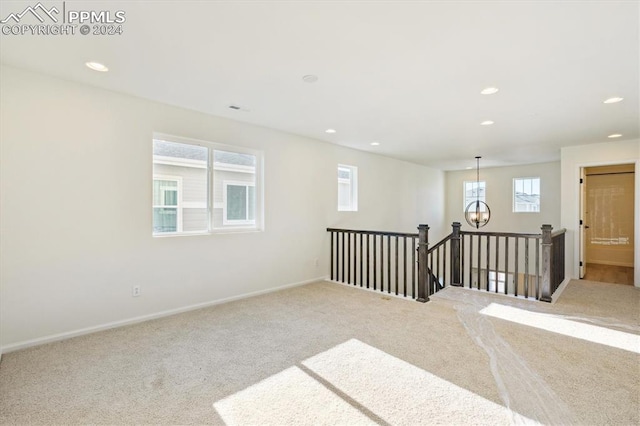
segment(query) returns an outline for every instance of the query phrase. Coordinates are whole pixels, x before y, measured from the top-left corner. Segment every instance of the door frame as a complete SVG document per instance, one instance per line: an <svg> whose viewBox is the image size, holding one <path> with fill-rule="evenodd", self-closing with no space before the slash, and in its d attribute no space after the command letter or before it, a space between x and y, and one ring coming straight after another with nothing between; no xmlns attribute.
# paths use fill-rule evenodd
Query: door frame
<svg viewBox="0 0 640 426"><path fill-rule="evenodd" d="M586 231L585 224L586 220L585 215L587 199L586 198L587 195L586 190L586 167L580 167L580 189L579 193L580 198L579 207L579 237L580 241L579 258L579 278L583 279L586 274L586 256L587 252L586 247Z"/></svg>
<svg viewBox="0 0 640 426"><path fill-rule="evenodd" d="M634 283L635 287L640 287L640 193L640 159L636 159L609 161L607 162L594 162L580 163L576 164L576 169L574 185L577 207L576 211L577 215L575 219L579 232L576 233L574 244L574 271L578 271L578 277L581 278L584 270L580 266L581 261L586 267L586 260L581 257L587 253L583 252L582 245L584 241L583 231L583 227L579 225L582 218L583 220L583 201L582 186L580 181L587 167L593 167L617 165L628 164L634 164L634 199Z"/></svg>

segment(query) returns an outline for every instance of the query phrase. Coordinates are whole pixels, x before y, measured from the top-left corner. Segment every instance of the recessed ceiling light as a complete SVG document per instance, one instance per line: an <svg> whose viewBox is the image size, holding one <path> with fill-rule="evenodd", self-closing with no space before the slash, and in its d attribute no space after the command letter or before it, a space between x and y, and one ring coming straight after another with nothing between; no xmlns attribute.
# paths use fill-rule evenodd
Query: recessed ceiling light
<svg viewBox="0 0 640 426"><path fill-rule="evenodd" d="M103 64L96 62L86 62L85 65L89 68L96 71L102 72L106 72L108 71L108 67L107 67Z"/></svg>
<svg viewBox="0 0 640 426"><path fill-rule="evenodd" d="M489 95L497 93L499 90L498 88L494 87L488 87L484 89L480 92L480 93L484 95Z"/></svg>
<svg viewBox="0 0 640 426"><path fill-rule="evenodd" d="M470 170L474 168L470 166L465 168L467 169L465 170Z"/></svg>
<svg viewBox="0 0 640 426"><path fill-rule="evenodd" d="M330 129L325 130L325 132L331 134L336 133L336 130L334 129L328 128Z"/></svg>
<svg viewBox="0 0 640 426"><path fill-rule="evenodd" d="M303 81L307 83L314 83L318 81L318 77L315 75L306 75L302 77Z"/></svg>
<svg viewBox="0 0 640 426"><path fill-rule="evenodd" d="M624 98L620 97L612 97L603 101L603 103L608 104L621 102Z"/></svg>
<svg viewBox="0 0 640 426"><path fill-rule="evenodd" d="M493 123L495 122L490 120L486 120L480 123L480 124L484 126L487 126L495 124Z"/></svg>
<svg viewBox="0 0 640 426"><path fill-rule="evenodd" d="M607 137L609 138L618 138L624 135L620 134L612 134Z"/></svg>
<svg viewBox="0 0 640 426"><path fill-rule="evenodd" d="M381 144L378 142L371 142L371 144L369 145L374 146L378 146Z"/></svg>

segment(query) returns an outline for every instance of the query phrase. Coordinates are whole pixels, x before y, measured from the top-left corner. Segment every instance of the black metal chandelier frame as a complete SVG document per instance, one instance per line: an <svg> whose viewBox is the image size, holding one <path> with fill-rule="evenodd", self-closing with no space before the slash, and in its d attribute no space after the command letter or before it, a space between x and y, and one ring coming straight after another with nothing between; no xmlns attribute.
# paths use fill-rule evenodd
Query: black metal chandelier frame
<svg viewBox="0 0 640 426"><path fill-rule="evenodd" d="M491 215L490 208L484 201L480 201L479 172L479 161L482 156L476 156L477 167L476 168L476 200L469 203L465 209L465 220L471 227L475 227L477 229L484 226L489 222Z"/></svg>

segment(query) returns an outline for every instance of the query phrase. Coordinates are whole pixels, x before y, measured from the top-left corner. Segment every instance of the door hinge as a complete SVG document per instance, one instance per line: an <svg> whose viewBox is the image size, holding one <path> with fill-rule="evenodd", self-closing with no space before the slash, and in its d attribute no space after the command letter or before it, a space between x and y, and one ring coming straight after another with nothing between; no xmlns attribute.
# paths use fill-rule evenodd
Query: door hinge
<svg viewBox="0 0 640 426"><path fill-rule="evenodd" d="M579 225L583 225L583 220L580 220L579 223Z"/></svg>
<svg viewBox="0 0 640 426"><path fill-rule="evenodd" d="M580 184L583 184L583 178L580 178Z"/></svg>
<svg viewBox="0 0 640 426"><path fill-rule="evenodd" d="M581 260L579 263L580 268L581 267L583 266L583 262Z"/></svg>

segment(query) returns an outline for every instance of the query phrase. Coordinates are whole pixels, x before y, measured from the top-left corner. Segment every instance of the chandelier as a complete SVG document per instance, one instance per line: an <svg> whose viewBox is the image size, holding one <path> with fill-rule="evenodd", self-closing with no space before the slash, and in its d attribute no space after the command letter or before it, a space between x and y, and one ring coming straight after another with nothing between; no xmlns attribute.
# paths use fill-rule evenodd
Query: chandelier
<svg viewBox="0 0 640 426"><path fill-rule="evenodd" d="M490 210L488 205L484 202L480 200L479 171L479 164L480 156L476 156L477 166L477 178L475 190L476 192L476 200L471 202L466 206L465 213L465 220L471 227L479 228L487 224L490 219Z"/></svg>

